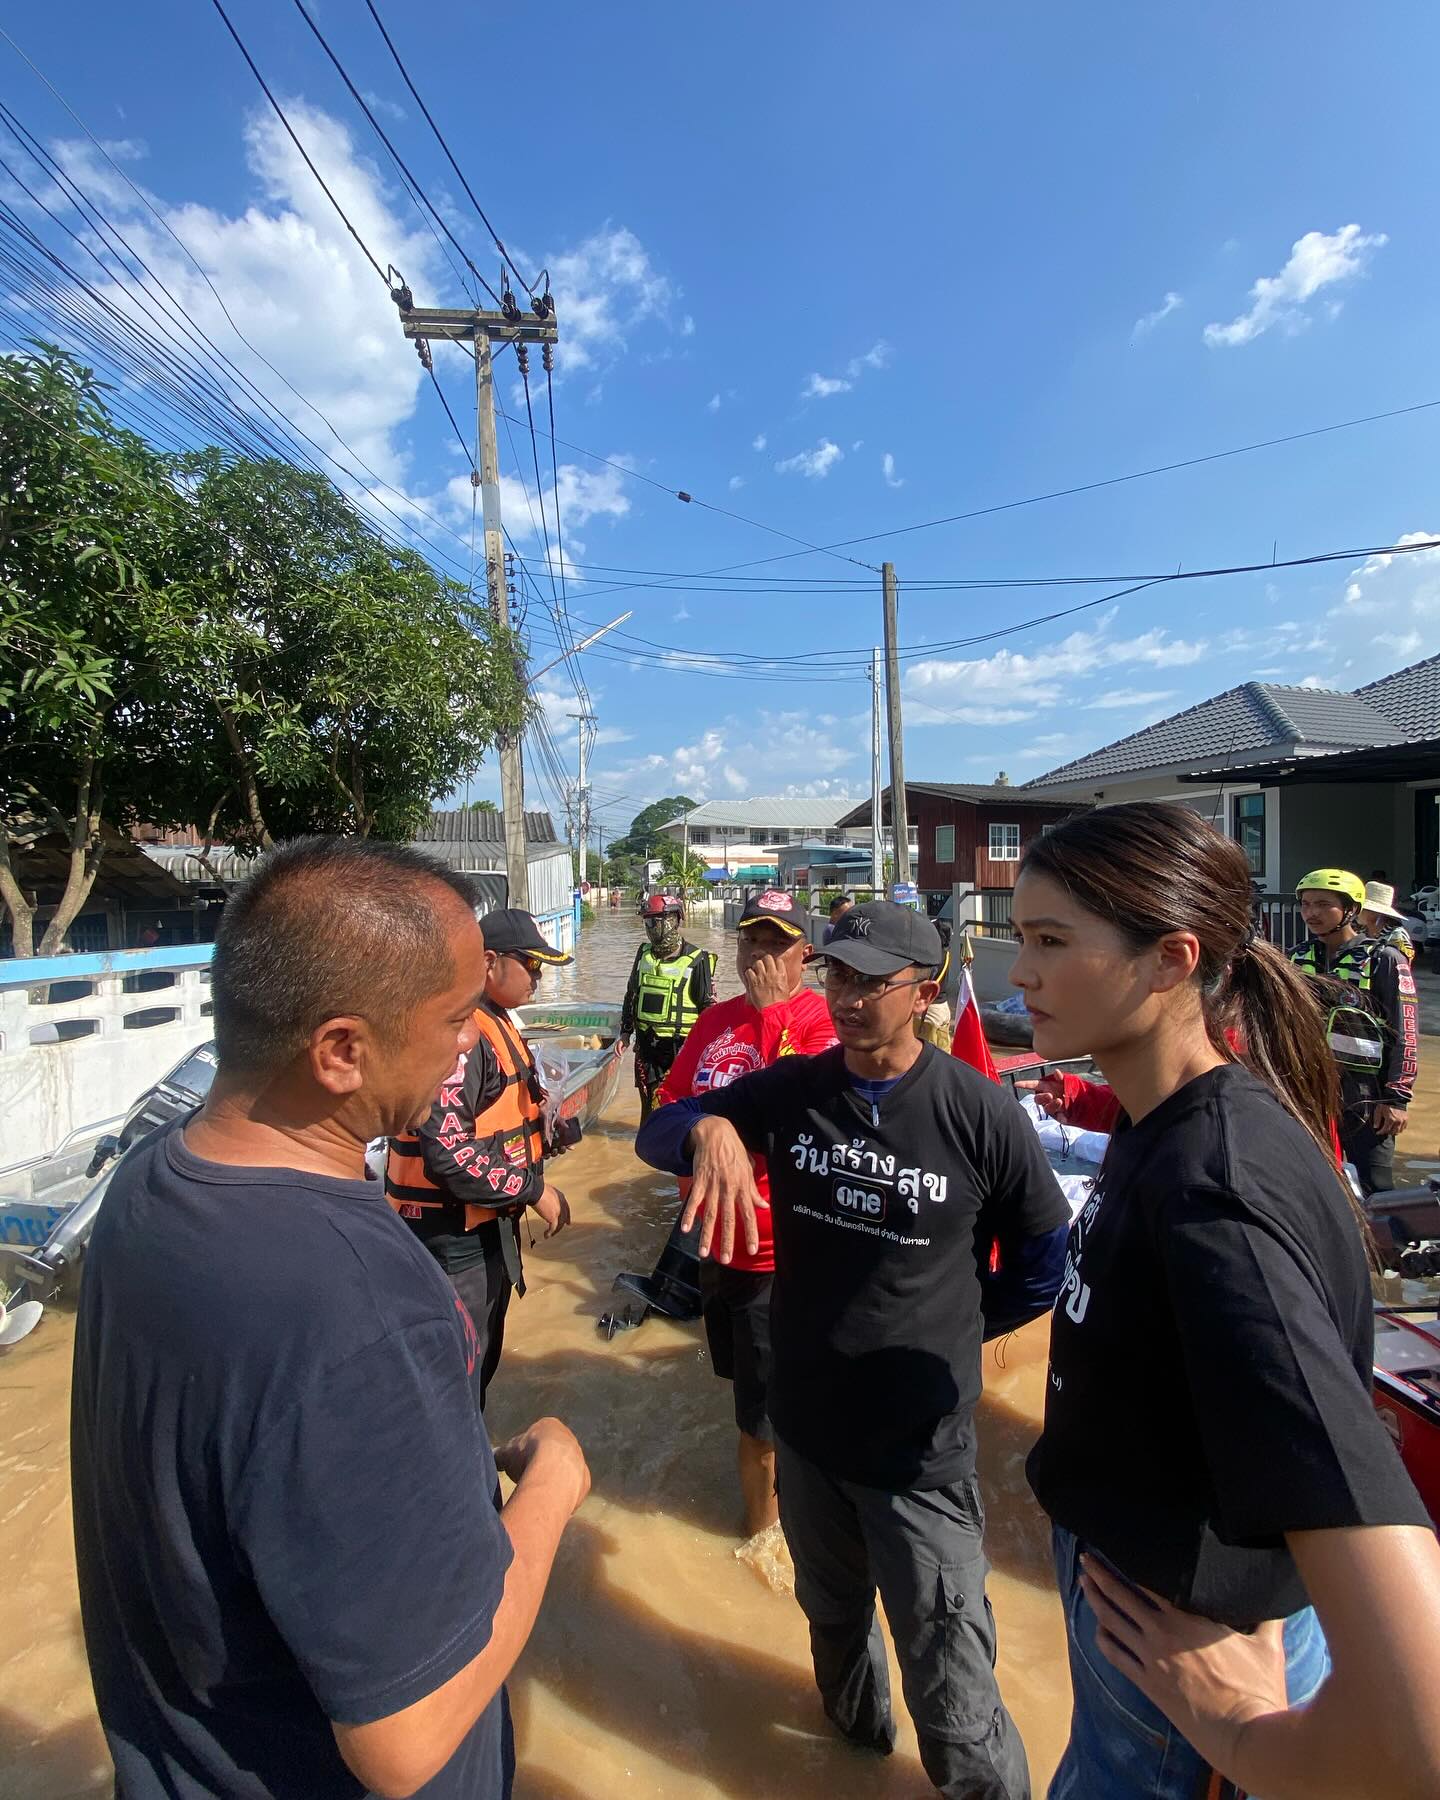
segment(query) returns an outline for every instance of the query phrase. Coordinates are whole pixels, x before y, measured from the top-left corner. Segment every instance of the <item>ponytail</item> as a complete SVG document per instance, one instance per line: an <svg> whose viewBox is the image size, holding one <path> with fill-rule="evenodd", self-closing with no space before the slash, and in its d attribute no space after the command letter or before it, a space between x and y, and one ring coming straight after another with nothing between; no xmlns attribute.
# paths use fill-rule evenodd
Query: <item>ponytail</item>
<svg viewBox="0 0 1440 1800"><path fill-rule="evenodd" d="M1332 1133L1338 1121L1340 1096L1337 1070L1326 1039L1322 1018L1307 978L1265 940L1252 937L1243 944L1231 960L1222 996L1227 1016L1225 1022L1238 1032L1245 1063L1271 1087L1279 1101L1331 1157ZM1207 1000L1207 1025L1215 1010Z"/></svg>

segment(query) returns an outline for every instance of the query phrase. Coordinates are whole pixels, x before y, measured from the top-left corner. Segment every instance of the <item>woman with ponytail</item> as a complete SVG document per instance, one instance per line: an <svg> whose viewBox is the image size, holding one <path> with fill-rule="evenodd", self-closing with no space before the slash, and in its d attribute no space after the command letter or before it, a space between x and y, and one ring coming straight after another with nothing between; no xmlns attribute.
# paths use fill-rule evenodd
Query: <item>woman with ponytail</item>
<svg viewBox="0 0 1440 1800"><path fill-rule="evenodd" d="M1051 1060L1093 1054L1123 1109L1094 1196L1075 1223L1053 1324L1044 1432L1029 1461L1030 1483L1053 1523L1074 1690L1071 1736L1049 1800L1190 1800L1248 1793L1274 1800L1374 1800L1440 1795L1440 1554L1427 1515L1371 1405L1372 1307L1364 1229L1330 1152L1338 1095L1319 1013L1300 976L1251 927L1249 870L1240 848L1183 807L1147 803L1100 809L1055 827L1028 850L1012 909L1020 948L1011 978L1024 992L1039 1052Z"/></svg>

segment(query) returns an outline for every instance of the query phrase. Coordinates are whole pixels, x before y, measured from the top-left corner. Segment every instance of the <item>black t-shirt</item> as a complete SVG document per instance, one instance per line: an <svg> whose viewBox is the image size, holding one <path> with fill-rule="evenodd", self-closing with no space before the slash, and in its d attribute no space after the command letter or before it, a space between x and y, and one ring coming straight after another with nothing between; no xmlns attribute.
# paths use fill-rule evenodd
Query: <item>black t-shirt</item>
<svg viewBox="0 0 1440 1800"><path fill-rule="evenodd" d="M79 1305L72 1417L73 1504L82 1613L96 1696L124 1800L273 1797L350 1800L364 1791L341 1759L328 1722L370 1723L431 1694L487 1645L513 1551L496 1509L497 1473L478 1408L475 1329L441 1270L387 1204L379 1183L205 1163L188 1151L179 1125L157 1133L120 1166L96 1221ZM442 1772L421 1790L427 1800L492 1800L509 1792L514 1750L502 1691Z"/></svg>
<svg viewBox="0 0 1440 1800"><path fill-rule="evenodd" d="M749 1148L765 1156L769 1174L775 1247L769 1411L777 1432L792 1447L841 1478L892 1491L938 1487L968 1476L974 1466L973 1409L981 1391L981 1310L976 1245L1044 1235L1067 1222L1069 1212L1030 1125L1008 1092L925 1043L915 1064L885 1095L868 1105L849 1083L840 1047L812 1057L791 1057L699 1099L700 1110L730 1118Z"/></svg>
<svg viewBox="0 0 1440 1800"><path fill-rule="evenodd" d="M1027 1465L1031 1486L1051 1517L1107 1557L1124 1575L1186 1608L1241 1627L1290 1614L1308 1601L1282 1537L1287 1531L1430 1522L1371 1404L1373 1305L1362 1238L1331 1165L1263 1083L1238 1065L1226 1065L1195 1079L1113 1140L1097 1191L1072 1228L1066 1283L1054 1308L1044 1432Z"/></svg>

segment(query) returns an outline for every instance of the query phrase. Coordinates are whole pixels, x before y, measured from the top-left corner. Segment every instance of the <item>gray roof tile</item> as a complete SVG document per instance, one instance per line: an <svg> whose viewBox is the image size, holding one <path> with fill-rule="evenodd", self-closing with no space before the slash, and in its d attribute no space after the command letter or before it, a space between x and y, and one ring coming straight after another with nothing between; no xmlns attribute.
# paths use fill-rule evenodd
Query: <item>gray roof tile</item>
<svg viewBox="0 0 1440 1800"><path fill-rule="evenodd" d="M1373 682L1357 690L1357 694L1390 719L1410 738L1424 738L1440 735L1440 654Z"/></svg>
<svg viewBox="0 0 1440 1800"><path fill-rule="evenodd" d="M1056 783L1126 775L1205 759L1225 765L1240 752L1272 749L1295 744L1330 749L1385 743L1395 736L1395 722L1359 694L1249 682L1214 697L1033 779L1026 788L1041 788Z"/></svg>

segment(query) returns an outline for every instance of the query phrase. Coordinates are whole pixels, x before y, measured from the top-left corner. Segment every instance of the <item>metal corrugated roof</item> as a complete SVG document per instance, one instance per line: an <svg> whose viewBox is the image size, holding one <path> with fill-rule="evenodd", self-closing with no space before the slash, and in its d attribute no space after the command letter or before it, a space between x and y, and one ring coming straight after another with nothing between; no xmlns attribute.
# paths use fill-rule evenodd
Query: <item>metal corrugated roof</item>
<svg viewBox="0 0 1440 1800"><path fill-rule="evenodd" d="M1357 694L1390 719L1409 737L1416 738L1440 735L1440 655L1436 655L1357 689Z"/></svg>
<svg viewBox="0 0 1440 1800"><path fill-rule="evenodd" d="M1395 721L1359 694L1249 682L1205 701L1035 778L1024 786L1029 790L1065 782L1137 773L1206 758L1228 764L1239 752L1283 748L1298 744L1334 750L1387 742L1395 736Z"/></svg>
<svg viewBox="0 0 1440 1800"><path fill-rule="evenodd" d="M504 844L504 815L497 811L460 809L432 812L427 823L416 835L413 841L420 848L441 844ZM550 815L544 811L527 811L525 815L526 846L559 842Z"/></svg>
<svg viewBox="0 0 1440 1800"><path fill-rule="evenodd" d="M1023 806L1069 812L1084 809L1084 804L1069 798L1043 796L1012 784L991 785L942 783L906 780L905 785L907 800L911 793L935 795L956 800L966 804ZM868 798L856 805L836 823L843 828L857 828L868 826L871 820L871 804ZM882 791L882 824L890 824L890 790L888 786Z"/></svg>
<svg viewBox="0 0 1440 1800"><path fill-rule="evenodd" d="M803 799L761 796L743 800L703 802L688 813L691 825L727 826L758 829L773 827L784 829L821 830L833 828L843 814L854 805L854 799ZM663 830L682 825L686 815L681 814L657 829Z"/></svg>

